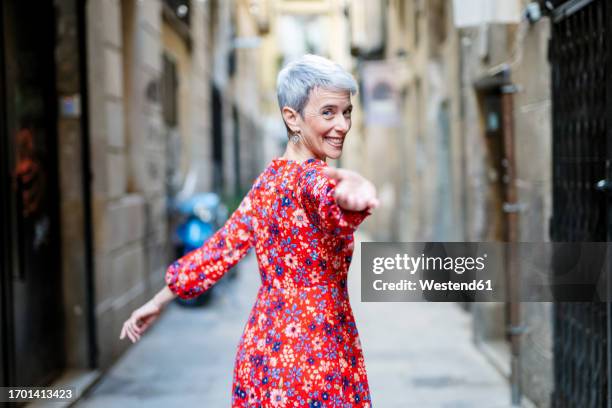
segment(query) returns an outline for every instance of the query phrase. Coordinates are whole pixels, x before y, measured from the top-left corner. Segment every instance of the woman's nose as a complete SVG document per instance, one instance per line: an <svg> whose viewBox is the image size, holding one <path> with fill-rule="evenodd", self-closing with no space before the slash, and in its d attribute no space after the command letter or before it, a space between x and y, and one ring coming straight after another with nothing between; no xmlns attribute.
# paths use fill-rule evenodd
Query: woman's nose
<svg viewBox="0 0 612 408"><path fill-rule="evenodd" d="M341 114L336 122L336 129L345 133L350 129L350 119L348 119L343 115Z"/></svg>

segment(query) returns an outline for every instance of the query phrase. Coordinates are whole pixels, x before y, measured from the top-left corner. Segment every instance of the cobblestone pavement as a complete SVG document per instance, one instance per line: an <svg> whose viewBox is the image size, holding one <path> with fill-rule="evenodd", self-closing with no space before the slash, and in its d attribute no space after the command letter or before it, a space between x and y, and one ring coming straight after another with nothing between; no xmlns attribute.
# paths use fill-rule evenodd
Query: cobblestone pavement
<svg viewBox="0 0 612 408"><path fill-rule="evenodd" d="M471 344L471 316L452 303L360 303L359 246L357 244L349 276L349 293L364 351L374 408L473 408L509 407L509 387L506 381ZM160 319L138 343L132 346L76 407L172 407L176 406L229 407L233 366L236 349L260 283L254 251L241 262L239 275L233 280L224 279L215 287L212 301L204 308L184 308L171 303Z"/></svg>

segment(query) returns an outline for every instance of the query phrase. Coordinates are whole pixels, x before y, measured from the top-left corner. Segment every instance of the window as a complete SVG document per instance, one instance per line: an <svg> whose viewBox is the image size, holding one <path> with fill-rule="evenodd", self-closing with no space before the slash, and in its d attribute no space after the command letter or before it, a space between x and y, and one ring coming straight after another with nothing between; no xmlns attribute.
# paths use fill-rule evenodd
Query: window
<svg viewBox="0 0 612 408"><path fill-rule="evenodd" d="M161 81L162 112L165 123L169 126L177 126L178 122L177 103L178 81L176 62L168 55L164 53L163 58L163 69Z"/></svg>

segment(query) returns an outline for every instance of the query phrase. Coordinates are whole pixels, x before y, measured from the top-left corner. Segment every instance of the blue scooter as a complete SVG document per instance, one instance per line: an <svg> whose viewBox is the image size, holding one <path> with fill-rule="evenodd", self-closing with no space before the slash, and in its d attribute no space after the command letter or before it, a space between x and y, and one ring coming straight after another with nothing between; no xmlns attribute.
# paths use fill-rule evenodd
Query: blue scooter
<svg viewBox="0 0 612 408"><path fill-rule="evenodd" d="M227 219L227 209L222 203L218 195L214 193L198 193L182 201L176 202L173 207L179 218L179 221L175 231L175 246L177 258L182 256L200 247L224 224ZM213 288L211 288L201 295L192 299L185 300L177 297L175 301L184 306L199 306L203 305L209 301L211 292Z"/></svg>

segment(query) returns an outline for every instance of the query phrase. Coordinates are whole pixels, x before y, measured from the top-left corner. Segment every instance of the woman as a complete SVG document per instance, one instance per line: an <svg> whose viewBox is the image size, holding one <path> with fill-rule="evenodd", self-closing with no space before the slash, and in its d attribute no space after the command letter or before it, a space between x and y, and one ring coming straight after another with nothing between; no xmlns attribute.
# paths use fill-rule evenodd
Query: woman
<svg viewBox="0 0 612 408"><path fill-rule="evenodd" d="M327 167L326 158L340 158L344 141L351 125L351 97L358 89L352 76L338 65L322 57L307 55L285 67L278 75L277 93L280 107L291 141L282 157L275 158L259 176L237 209L222 228L200 248L175 261L166 271L165 278L167 285L150 301L135 311L124 324L120 338L127 336L135 343L159 315L164 306L176 296L190 298L201 294L214 284L254 246L259 266L262 284L239 343L233 375L232 407L371 407L369 388L361 347L347 292L347 273L353 250L353 232L378 203L374 186L355 172Z"/></svg>

